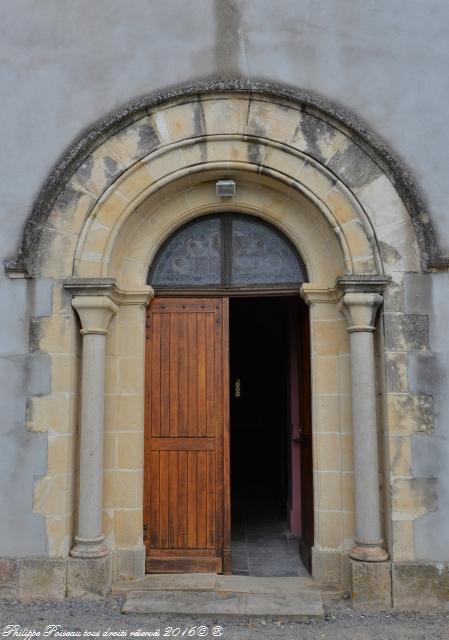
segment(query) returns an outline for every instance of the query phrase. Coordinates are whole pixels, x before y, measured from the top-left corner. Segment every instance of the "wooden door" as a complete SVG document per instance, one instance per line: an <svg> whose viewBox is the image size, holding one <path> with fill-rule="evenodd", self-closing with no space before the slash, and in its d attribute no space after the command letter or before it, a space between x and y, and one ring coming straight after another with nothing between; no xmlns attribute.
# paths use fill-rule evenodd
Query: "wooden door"
<svg viewBox="0 0 449 640"><path fill-rule="evenodd" d="M144 539L146 547L146 572L226 572L230 570L229 464L228 353L228 300L216 298L157 298L152 301L147 315L146 344L146 407L144 509Z"/></svg>
<svg viewBox="0 0 449 640"><path fill-rule="evenodd" d="M311 389L311 364L309 314L307 305L300 305L299 312L299 422L300 470L301 502L301 532L299 549L301 557L306 567L311 571L311 550L314 543L314 517L313 494L313 474L312 441Z"/></svg>

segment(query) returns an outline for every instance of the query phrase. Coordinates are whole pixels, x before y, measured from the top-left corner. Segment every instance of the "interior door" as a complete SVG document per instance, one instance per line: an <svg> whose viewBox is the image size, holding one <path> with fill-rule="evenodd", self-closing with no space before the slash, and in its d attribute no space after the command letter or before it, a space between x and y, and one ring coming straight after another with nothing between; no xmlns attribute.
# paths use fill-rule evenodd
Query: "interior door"
<svg viewBox="0 0 449 640"><path fill-rule="evenodd" d="M146 342L146 411L144 493L144 539L146 547L146 572L226 572L230 570L229 461L228 299L216 298L156 298L151 303L147 316Z"/></svg>

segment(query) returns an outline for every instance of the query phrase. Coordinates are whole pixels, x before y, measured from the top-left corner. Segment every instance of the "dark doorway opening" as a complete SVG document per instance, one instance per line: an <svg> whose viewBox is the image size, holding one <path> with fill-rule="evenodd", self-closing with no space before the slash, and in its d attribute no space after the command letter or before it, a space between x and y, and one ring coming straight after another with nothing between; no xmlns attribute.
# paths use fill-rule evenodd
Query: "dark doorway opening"
<svg viewBox="0 0 449 640"><path fill-rule="evenodd" d="M231 540L232 570L234 574L260 576L290 576L307 575L310 568L310 549L313 538L313 518L311 452L307 438L308 427L301 433L306 422L310 423L310 376L308 367L302 367L302 359L308 359L308 335L304 335L307 313L305 306L296 296L230 298L230 409L231 483ZM304 449L301 453L301 437Z"/></svg>

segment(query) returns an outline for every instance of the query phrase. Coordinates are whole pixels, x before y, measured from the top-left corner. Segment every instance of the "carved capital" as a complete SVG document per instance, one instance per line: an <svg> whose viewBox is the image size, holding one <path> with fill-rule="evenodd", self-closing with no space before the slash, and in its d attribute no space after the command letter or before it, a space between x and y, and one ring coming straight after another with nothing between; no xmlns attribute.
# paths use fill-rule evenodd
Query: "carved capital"
<svg viewBox="0 0 449 640"><path fill-rule="evenodd" d="M107 296L75 296L72 301L72 305L76 310L80 319L82 327L81 332L83 335L88 334L101 334L106 335L108 332L108 326L112 316L118 311L118 306Z"/></svg>
<svg viewBox="0 0 449 640"><path fill-rule="evenodd" d="M345 293L338 303L339 311L344 315L348 325L348 332L367 331L374 332L374 324L377 311L384 298L379 293Z"/></svg>

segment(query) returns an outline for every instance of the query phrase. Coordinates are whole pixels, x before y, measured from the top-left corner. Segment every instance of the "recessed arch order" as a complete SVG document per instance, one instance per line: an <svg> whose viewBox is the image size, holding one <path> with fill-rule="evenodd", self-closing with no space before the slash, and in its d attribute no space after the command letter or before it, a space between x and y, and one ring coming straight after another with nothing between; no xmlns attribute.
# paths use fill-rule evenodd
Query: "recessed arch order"
<svg viewBox="0 0 449 640"><path fill-rule="evenodd" d="M112 258L112 240L141 203L151 196L156 205L174 193L205 181L207 171L222 176L244 175L255 185L255 173L260 183L277 185L290 202L298 192L313 202L332 228L340 246L347 273L382 272L386 262L394 270L402 271L403 245L414 244L418 267L441 266L442 260L432 227L408 178L390 153L348 115L303 92L278 88L268 83L205 82L141 100L90 129L63 159L42 190L26 226L19 253L5 264L10 275L36 275L47 269L53 249L63 245L67 263L65 275L77 275L83 250L93 262L101 262L103 275L106 270L105 261ZM89 249L95 235L98 252ZM104 239L104 246L98 245L100 234ZM219 201L212 199L212 204L219 209ZM74 267L67 273L72 257Z"/></svg>
<svg viewBox="0 0 449 640"><path fill-rule="evenodd" d="M404 274L444 265L432 228L402 168L382 145L347 115L309 95L261 82L201 82L139 101L91 128L71 149L45 184L26 226L19 253L5 264L7 272L13 277L42 277L54 280L52 316L39 319L39 350L50 355L53 387L49 396L35 397L30 404L29 426L37 431L64 429L73 436L77 428L76 407L81 404L81 432L96 433L96 460L102 460L103 427L106 434L104 469L85 454L87 472L80 473L80 498L78 542L71 555L103 557L102 540L116 555L119 576L121 564L138 567L142 552L142 455L145 386L144 379L145 309L153 293L147 282L148 270L163 245L186 224L210 215L252 216L278 230L301 257L308 277L301 293L310 306L315 508L315 550L339 559L354 537L353 514L359 524L369 523L358 532L365 556L373 544L377 559L385 557L379 533L380 513L379 504L366 513L371 498L378 500L377 431L375 410L367 421L358 409L362 406L375 407L375 374L372 344L375 316L380 304L397 314L388 291L401 288ZM62 480L51 471L58 460L57 435L49 441L49 475L37 480L35 511L47 517L50 554L66 556L70 552L75 526L71 493L66 491L60 511L54 513L39 496ZM361 463L327 468L323 431L346 440L358 432ZM237 184L237 195L228 201L216 195L216 181L230 178ZM131 468L121 468L116 455L124 441L135 448ZM79 371L80 338L75 313L68 303L68 290L82 326L83 361L92 363ZM337 486L345 479L345 510L336 495L334 503L329 497L328 485ZM358 507L348 486L358 472L364 492ZM80 395L78 381L82 377L82 388L105 388L104 397L95 393L91 405ZM351 358L343 309L353 343L363 339L369 348L354 350L362 358ZM359 396L370 400L353 405L351 422L351 368L364 374L353 376ZM63 519L68 533L54 530L55 518ZM75 472L72 459L63 468L68 477ZM364 481L367 464L373 471L371 484ZM115 491L129 482L127 496ZM364 436L368 424L372 440Z"/></svg>

